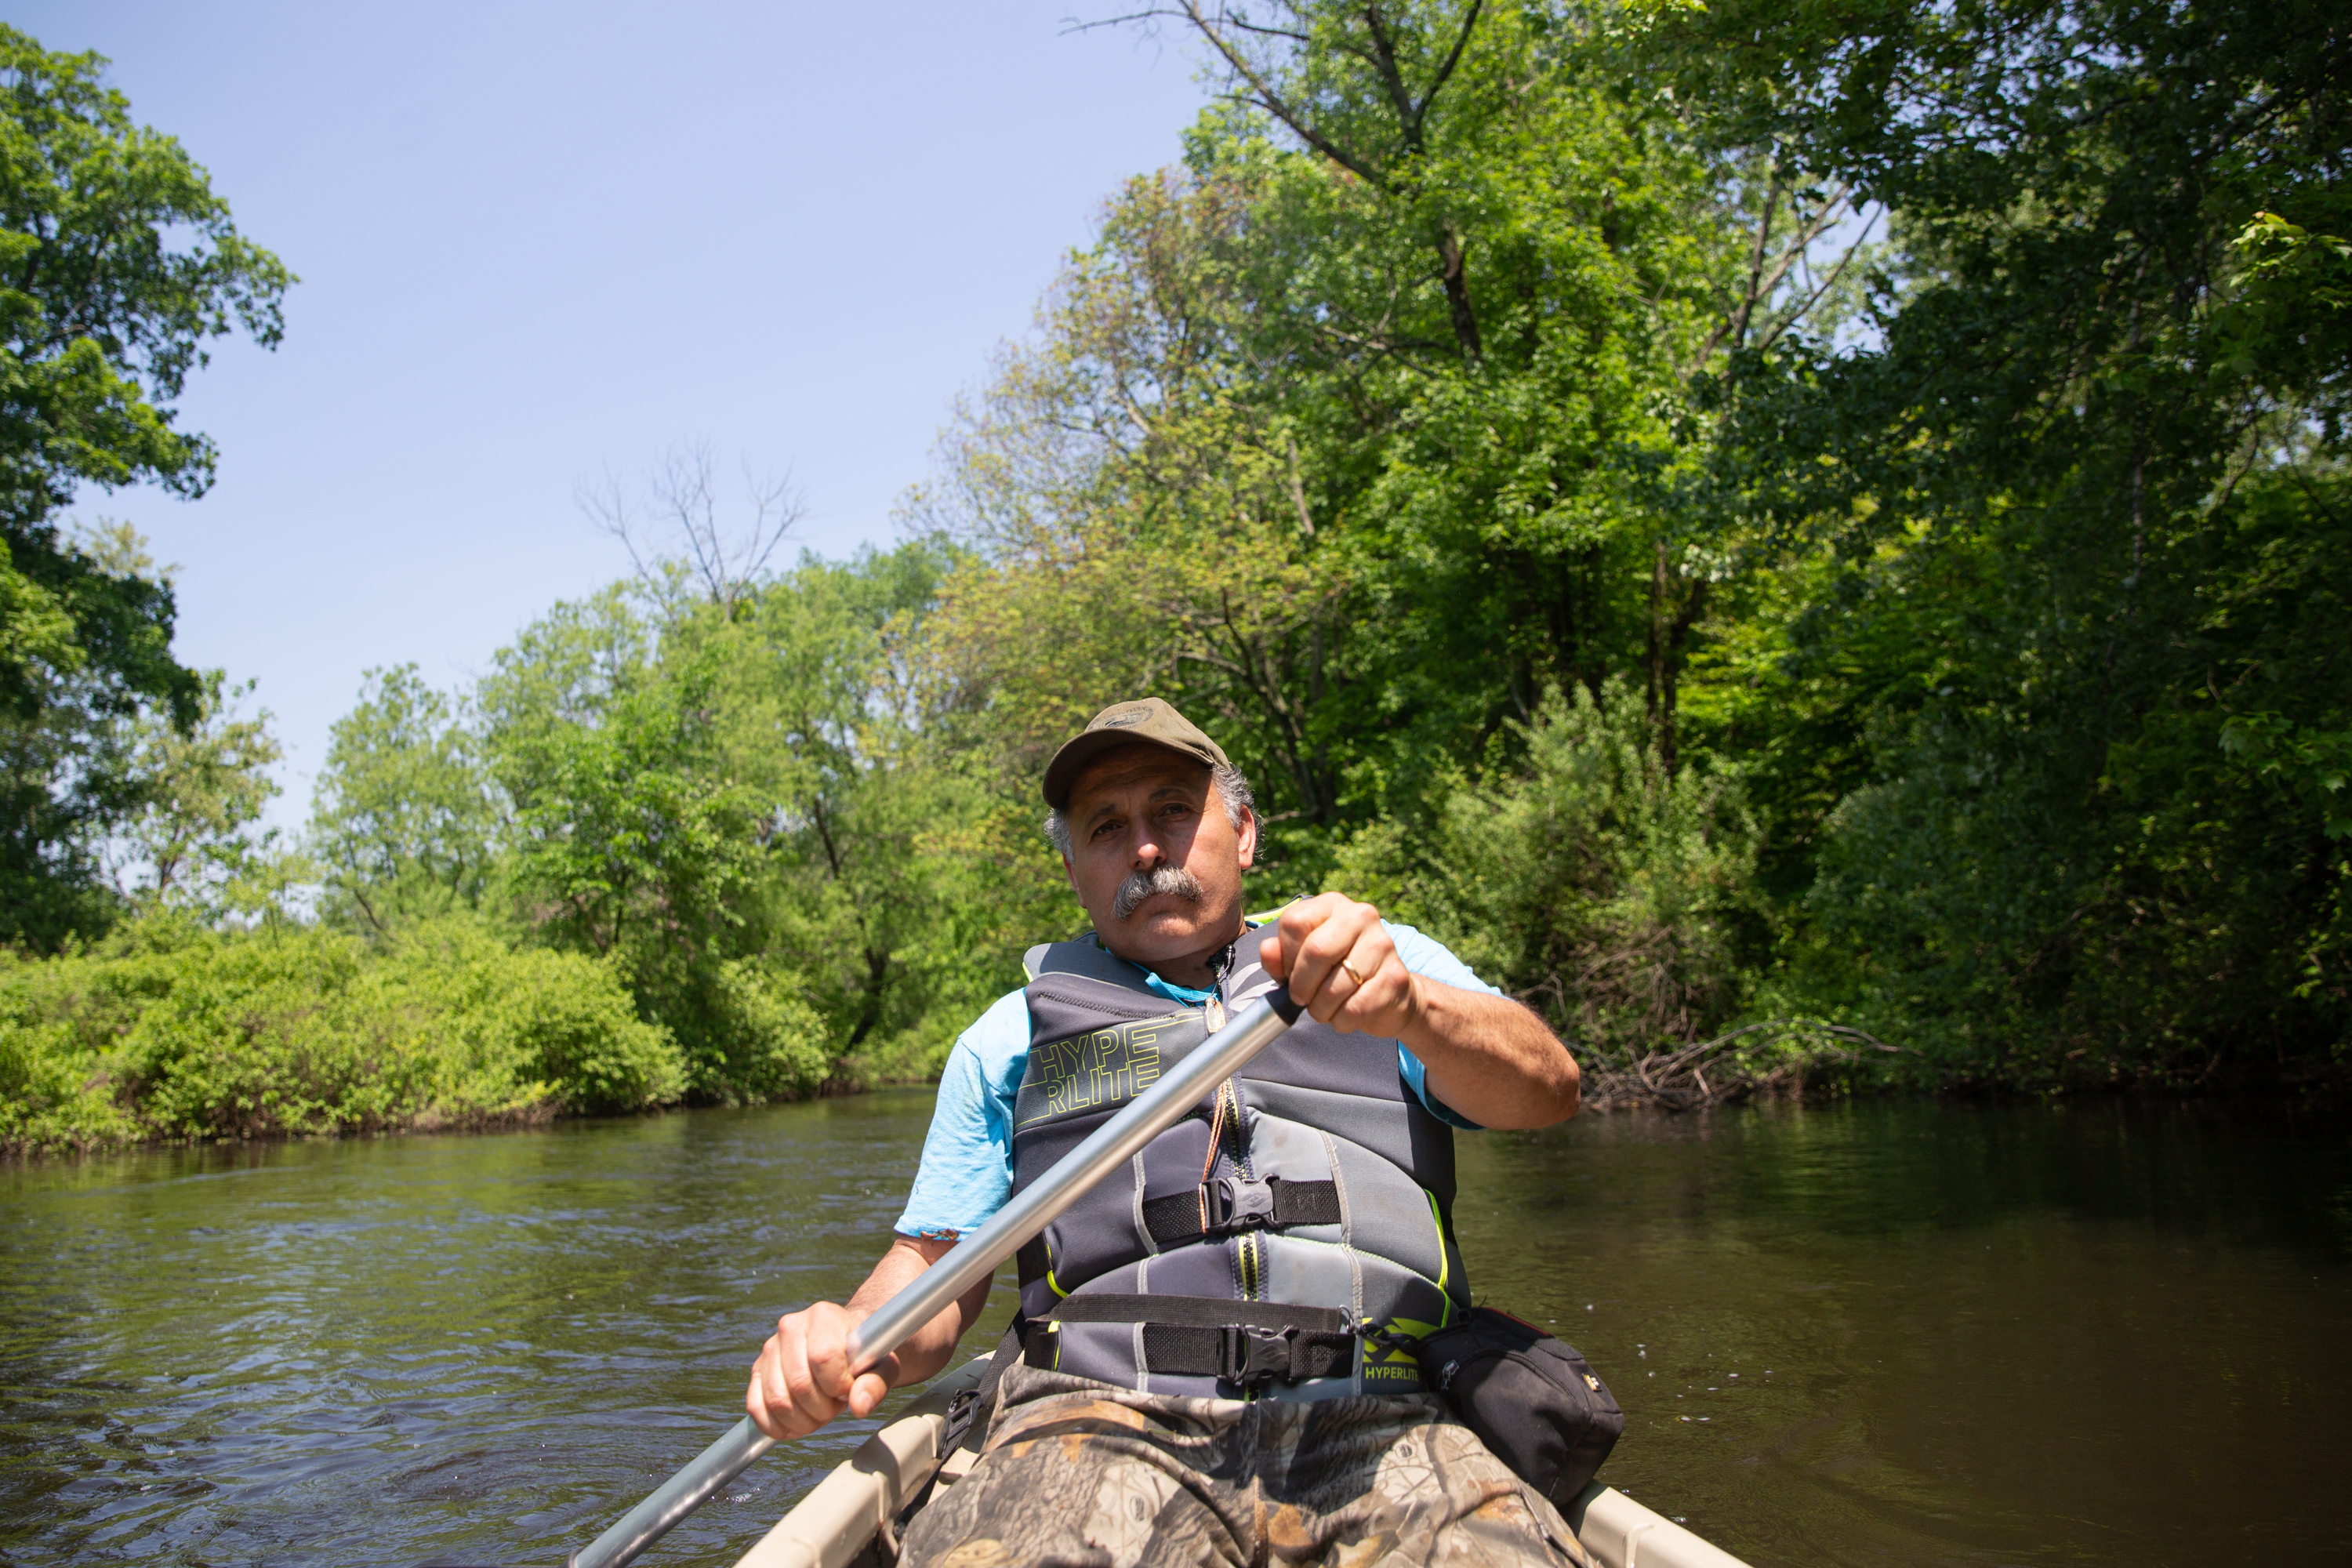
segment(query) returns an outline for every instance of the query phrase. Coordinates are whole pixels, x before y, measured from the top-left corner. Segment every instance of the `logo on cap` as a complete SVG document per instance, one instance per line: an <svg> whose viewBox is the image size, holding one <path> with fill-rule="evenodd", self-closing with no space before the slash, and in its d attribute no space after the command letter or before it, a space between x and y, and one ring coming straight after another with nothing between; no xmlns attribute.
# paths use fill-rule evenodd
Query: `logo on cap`
<svg viewBox="0 0 2352 1568"><path fill-rule="evenodd" d="M1102 728L1129 727L1142 722L1150 716L1150 710L1146 707L1137 707L1106 717L1099 721Z"/></svg>

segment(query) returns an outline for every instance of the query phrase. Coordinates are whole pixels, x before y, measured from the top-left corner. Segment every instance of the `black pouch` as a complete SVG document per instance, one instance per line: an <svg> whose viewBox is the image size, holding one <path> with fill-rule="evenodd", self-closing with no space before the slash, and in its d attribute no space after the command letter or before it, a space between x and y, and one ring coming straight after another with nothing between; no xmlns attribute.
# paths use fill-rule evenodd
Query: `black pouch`
<svg viewBox="0 0 2352 1568"><path fill-rule="evenodd" d="M1607 1388L1573 1347L1506 1313L1476 1307L1454 1325L1424 1337L1413 1350L1427 1384L1444 1397L1457 1417L1517 1475L1565 1511L1591 1479L1624 1429L1624 1415Z"/></svg>

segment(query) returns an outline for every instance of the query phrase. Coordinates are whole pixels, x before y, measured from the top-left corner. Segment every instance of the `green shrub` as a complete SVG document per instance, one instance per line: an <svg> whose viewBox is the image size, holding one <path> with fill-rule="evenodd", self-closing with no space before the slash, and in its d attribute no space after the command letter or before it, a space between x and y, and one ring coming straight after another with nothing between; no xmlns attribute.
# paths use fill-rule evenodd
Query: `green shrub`
<svg viewBox="0 0 2352 1568"><path fill-rule="evenodd" d="M737 1095L751 1100L800 1099L814 1095L828 1078L833 1065L827 1027L818 1013L774 967L754 961L731 961L720 965L717 993L727 1047L726 1080Z"/></svg>
<svg viewBox="0 0 2352 1568"><path fill-rule="evenodd" d="M92 1147L133 1141L140 1129L109 1092L108 1079L95 1055L75 1049L69 1027L58 1022L28 1025L0 1017L0 1152L30 1147Z"/></svg>
<svg viewBox="0 0 2352 1568"><path fill-rule="evenodd" d="M296 928L203 941L170 956L170 985L131 1018L117 1054L121 1091L154 1131L165 1137L268 1136L377 1130L406 1124L435 1103L438 1066L428 1019L362 973L364 949L354 940Z"/></svg>
<svg viewBox="0 0 2352 1568"><path fill-rule="evenodd" d="M445 1037L441 1051L453 1076L446 1089L455 1105L482 1104L507 1084L528 1083L568 1111L615 1113L675 1102L686 1088L683 1058L666 1030L638 1019L629 995L609 964L574 953L508 947L477 921L457 917L421 924L404 932L384 963L385 974L416 1005L436 1008Z"/></svg>
<svg viewBox="0 0 2352 1568"><path fill-rule="evenodd" d="M1488 979L1542 1009L1576 1041L1612 1055L1701 1037L1720 1027L1738 1009L1765 924L1753 882L1758 837L1734 774L1697 759L1668 774L1637 693L1612 680L1598 703L1585 689L1549 696L1531 724L1513 726L1523 761L1444 792L1436 818L1417 831L1383 820L1341 847L1332 886L1379 904L1391 917L1428 929Z"/></svg>
<svg viewBox="0 0 2352 1568"><path fill-rule="evenodd" d="M280 925L248 932L219 932L165 917L131 923L101 945L40 961L11 956L0 979L0 1151L101 1146L152 1139L310 1135L541 1121L560 1111L612 1112L674 1102L684 1089L684 1062L666 1030L641 1021L610 965L575 954L512 949L470 920L424 923L383 950L319 928Z"/></svg>

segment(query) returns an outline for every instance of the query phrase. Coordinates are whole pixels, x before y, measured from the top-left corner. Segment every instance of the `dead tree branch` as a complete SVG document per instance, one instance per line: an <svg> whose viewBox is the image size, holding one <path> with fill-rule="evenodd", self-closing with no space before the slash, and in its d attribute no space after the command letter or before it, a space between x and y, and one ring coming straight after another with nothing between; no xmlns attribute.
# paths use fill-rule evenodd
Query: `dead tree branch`
<svg viewBox="0 0 2352 1568"><path fill-rule="evenodd" d="M574 500L593 523L622 542L639 578L656 589L667 587L672 567L682 570L707 600L731 617L764 575L774 554L806 515L806 505L787 473L780 477L759 475L745 460L741 477L748 520L728 519L710 444L697 441L670 448L647 475L648 498L641 500L609 468L595 484L582 483Z"/></svg>
<svg viewBox="0 0 2352 1568"><path fill-rule="evenodd" d="M1684 1111L1745 1100L1765 1093L1801 1089L1807 1074L1867 1060L1871 1053L1901 1054L1905 1048L1888 1045L1858 1027L1810 1018L1780 1018L1752 1024L1705 1041L1654 1049L1614 1060L1595 1057L1585 1062L1583 1104L1593 1110L1645 1107ZM1767 1060L1752 1056L1759 1047L1794 1041L1801 1048ZM1727 1048L1745 1038L1750 1043L1740 1052Z"/></svg>

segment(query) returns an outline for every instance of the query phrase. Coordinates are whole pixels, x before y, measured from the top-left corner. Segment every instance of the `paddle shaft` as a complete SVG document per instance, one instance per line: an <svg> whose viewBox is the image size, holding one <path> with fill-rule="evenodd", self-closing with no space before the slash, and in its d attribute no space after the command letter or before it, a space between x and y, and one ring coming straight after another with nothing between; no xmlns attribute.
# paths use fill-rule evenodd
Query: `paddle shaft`
<svg viewBox="0 0 2352 1568"><path fill-rule="evenodd" d="M852 1330L849 1346L853 1373L870 1369L975 1285L992 1278L1004 1261L1112 1171L1119 1168L1285 1032L1301 1011L1279 986L1267 998L1253 1004L1099 1127L1066 1157ZM622 1568L702 1504L774 1445L747 1416L570 1561L570 1568Z"/></svg>

